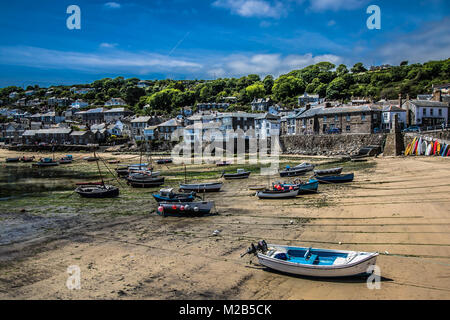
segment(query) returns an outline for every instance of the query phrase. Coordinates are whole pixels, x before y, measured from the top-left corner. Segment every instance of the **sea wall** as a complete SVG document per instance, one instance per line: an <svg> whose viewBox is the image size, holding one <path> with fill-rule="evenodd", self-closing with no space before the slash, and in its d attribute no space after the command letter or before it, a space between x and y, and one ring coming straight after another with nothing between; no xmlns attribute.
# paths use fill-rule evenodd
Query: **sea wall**
<svg viewBox="0 0 450 320"><path fill-rule="evenodd" d="M317 155L331 156L336 155L349 155L356 154L363 146L383 146L386 136L385 134L344 134L340 135L332 135L284 136L280 137L281 146L283 153L288 154Z"/></svg>
<svg viewBox="0 0 450 320"><path fill-rule="evenodd" d="M412 141L415 137L420 138L420 136L423 140L428 141L436 141L436 140L442 143L450 144L450 130L439 130L435 131L422 133L418 133L414 132L410 133L405 133L404 136L405 146L412 142Z"/></svg>

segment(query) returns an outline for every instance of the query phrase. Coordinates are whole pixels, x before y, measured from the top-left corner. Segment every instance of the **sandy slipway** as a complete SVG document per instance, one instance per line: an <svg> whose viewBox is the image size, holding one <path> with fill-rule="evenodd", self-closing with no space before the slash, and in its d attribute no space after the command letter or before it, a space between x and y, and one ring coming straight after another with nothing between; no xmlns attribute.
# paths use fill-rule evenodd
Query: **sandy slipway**
<svg viewBox="0 0 450 320"><path fill-rule="evenodd" d="M255 167L247 181L226 181L221 192L207 195L208 199L214 200L220 215L200 218L164 218L156 215L156 204L151 197L152 190L135 190L124 185L118 199L82 200L73 192L73 184L81 180L97 179L95 163L88 164L79 160L64 168L76 174L54 179L30 176L15 181L14 194L7 200L0 202L0 299L316 299L450 299L450 283L448 275L450 265L450 172L448 159L438 157L372 158L367 164L341 163L345 172L355 171L355 181L351 184L335 186L320 186L320 193L287 200L259 200L247 186L267 184L267 178L259 176ZM275 243L326 248L381 252L377 262L382 274L381 290L368 290L365 277L326 280L290 276L269 271L257 265L257 259L249 257L239 258L250 243L262 239ZM215 181L222 172L212 164L188 166L189 178L198 181ZM184 180L184 167L173 164L168 168L157 166L173 187ZM67 267L78 265L81 271L81 290L67 290ZM4 159L15 155L3 149L0 153L2 190L6 190ZM330 163L326 167L337 167L330 159L309 158L307 162ZM304 158L291 156L282 158L283 163L303 162ZM38 193L30 187L39 180L46 189ZM134 155L115 156L102 154L106 158L115 158L125 161ZM241 166L231 166L230 172L234 171ZM86 175L77 179L79 173ZM114 183L111 176L105 177Z"/></svg>

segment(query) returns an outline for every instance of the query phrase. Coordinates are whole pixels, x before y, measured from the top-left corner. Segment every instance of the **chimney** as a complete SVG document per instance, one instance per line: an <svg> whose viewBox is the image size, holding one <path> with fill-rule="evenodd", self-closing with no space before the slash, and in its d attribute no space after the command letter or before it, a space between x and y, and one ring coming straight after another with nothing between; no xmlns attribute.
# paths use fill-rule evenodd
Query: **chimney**
<svg viewBox="0 0 450 320"><path fill-rule="evenodd" d="M433 99L431 100L435 101L442 102L442 94L441 90L435 90L433 93Z"/></svg>
<svg viewBox="0 0 450 320"><path fill-rule="evenodd" d="M401 92L399 95L399 107L401 108L403 103L402 96Z"/></svg>

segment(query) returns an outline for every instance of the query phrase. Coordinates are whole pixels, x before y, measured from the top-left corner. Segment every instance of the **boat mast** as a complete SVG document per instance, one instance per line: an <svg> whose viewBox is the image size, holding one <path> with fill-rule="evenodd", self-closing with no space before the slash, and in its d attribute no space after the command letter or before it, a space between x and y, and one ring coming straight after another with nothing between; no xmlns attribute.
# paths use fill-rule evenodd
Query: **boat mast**
<svg viewBox="0 0 450 320"><path fill-rule="evenodd" d="M101 172L100 167L98 162L98 158L96 157L95 148L94 150L94 157L96 160L97 165L99 172L99 173L102 183L103 188L105 185Z"/></svg>

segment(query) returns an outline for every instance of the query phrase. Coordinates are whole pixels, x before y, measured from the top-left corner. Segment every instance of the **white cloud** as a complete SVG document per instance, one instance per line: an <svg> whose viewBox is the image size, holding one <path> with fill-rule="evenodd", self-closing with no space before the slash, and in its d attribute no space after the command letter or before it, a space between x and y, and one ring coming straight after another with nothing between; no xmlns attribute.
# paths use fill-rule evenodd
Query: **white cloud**
<svg viewBox="0 0 450 320"><path fill-rule="evenodd" d="M257 74L263 76L269 74L276 76L287 73L295 69L300 69L309 65L324 61L328 61L337 64L343 60L339 57L331 54L314 56L310 53L302 55L289 55L285 56L278 54L232 55L222 59L214 65L208 72L209 76L224 77L238 77L250 74Z"/></svg>
<svg viewBox="0 0 450 320"><path fill-rule="evenodd" d="M443 20L427 24L420 30L402 36L392 37L388 37L393 41L385 44L373 52L373 58L379 60L383 63L397 64L405 59L412 63L446 59L450 58L450 18L444 18Z"/></svg>
<svg viewBox="0 0 450 320"><path fill-rule="evenodd" d="M74 71L98 74L103 73L127 74L132 73L142 75L156 73L188 76L189 78L222 77L239 77L250 74L258 74L262 76L269 74L276 76L323 61L327 61L337 64L343 60L335 55L323 55L313 56L312 54L298 55L266 54L237 54L228 56L204 55L193 58L173 57L152 53L132 53L115 49L96 53L84 53L53 50L35 47L17 46L0 46L0 60L2 64L14 66L21 66L33 68Z"/></svg>
<svg viewBox="0 0 450 320"><path fill-rule="evenodd" d="M14 47L8 46L4 46L0 48L0 61L4 64L31 67L45 69L75 70L92 73L105 72L132 72L143 74L153 72L171 72L182 71L187 73L196 71L202 69L203 65L186 59L178 58L173 58L153 53L133 53L116 50L110 50L107 54L70 52L46 49L36 47L18 46Z"/></svg>
<svg viewBox="0 0 450 320"><path fill-rule="evenodd" d="M213 4L213 6L221 8L229 9L233 13L239 15L243 17L258 17L275 18L279 18L287 13L285 7L281 1L257 0L216 0Z"/></svg>
<svg viewBox="0 0 450 320"><path fill-rule="evenodd" d="M369 2L368 0L310 0L310 9L313 11L331 11L348 10L352 10L360 8Z"/></svg>
<svg viewBox="0 0 450 320"><path fill-rule="evenodd" d="M108 2L103 5L106 7L112 9L116 9L121 8L121 4L120 4L116 2Z"/></svg>
<svg viewBox="0 0 450 320"><path fill-rule="evenodd" d="M118 44L116 43L101 43L100 46L102 48L114 48L118 46Z"/></svg>

